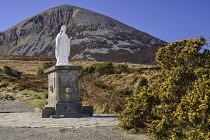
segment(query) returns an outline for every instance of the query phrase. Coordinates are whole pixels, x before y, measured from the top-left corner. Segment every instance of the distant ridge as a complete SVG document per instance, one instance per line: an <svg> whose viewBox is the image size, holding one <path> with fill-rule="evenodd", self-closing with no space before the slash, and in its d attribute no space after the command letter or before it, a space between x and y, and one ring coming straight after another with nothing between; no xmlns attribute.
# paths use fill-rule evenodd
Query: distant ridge
<svg viewBox="0 0 210 140"><path fill-rule="evenodd" d="M40 13L25 20L12 27L4 32L0 32L0 54L15 55L38 56L43 56L54 57L55 39L56 36L60 30L60 27L65 24L67 27L67 34L72 37L70 59L78 59L102 61L124 62L129 63L155 64L155 54L160 47L164 47L168 43L159 39L141 31L135 29L116 20L101 14L88 10L74 6L66 5L60 5L62 6L55 7Z"/></svg>

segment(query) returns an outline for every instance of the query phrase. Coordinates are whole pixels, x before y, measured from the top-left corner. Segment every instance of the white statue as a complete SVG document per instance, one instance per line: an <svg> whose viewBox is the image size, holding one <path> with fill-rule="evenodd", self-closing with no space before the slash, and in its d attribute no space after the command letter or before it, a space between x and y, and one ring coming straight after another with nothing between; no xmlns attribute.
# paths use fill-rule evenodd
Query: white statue
<svg viewBox="0 0 210 140"><path fill-rule="evenodd" d="M56 66L66 65L70 65L69 60L68 62L68 58L70 54L70 40L71 38L69 39L66 33L66 27L64 24L61 28L60 33L59 32L56 38L56 41L55 54L57 61Z"/></svg>

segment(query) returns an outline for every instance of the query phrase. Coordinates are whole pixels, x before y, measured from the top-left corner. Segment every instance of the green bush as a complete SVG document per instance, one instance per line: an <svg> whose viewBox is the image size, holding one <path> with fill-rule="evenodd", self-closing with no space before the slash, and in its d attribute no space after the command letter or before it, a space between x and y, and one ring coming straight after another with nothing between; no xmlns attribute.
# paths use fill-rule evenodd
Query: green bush
<svg viewBox="0 0 210 140"><path fill-rule="evenodd" d="M114 67L112 62L106 62L102 63L96 63L95 66L96 70L95 68L95 72L99 74L100 75L105 75L114 74Z"/></svg>
<svg viewBox="0 0 210 140"><path fill-rule="evenodd" d="M47 62L43 63L43 66L42 67L44 70L49 68L53 66L55 66L56 62L52 61L54 62Z"/></svg>
<svg viewBox="0 0 210 140"><path fill-rule="evenodd" d="M80 76L78 77L81 77L86 76L90 74L95 73L95 68L92 64L91 66L89 66L81 70L78 75Z"/></svg>
<svg viewBox="0 0 210 140"><path fill-rule="evenodd" d="M137 130L144 129L150 132L153 139L161 140L162 139L167 140L169 139L178 140L182 139L187 140L192 140L196 139L203 140L210 139L210 63L210 51L204 51L204 53L199 53L199 51L203 45L205 45L205 40L202 36L200 39L188 39L174 42L165 47L159 49L156 59L160 64L162 68L161 78L148 86L144 86L140 89L140 93L127 98L127 104L125 105L125 109L119 116L120 121L120 126L127 130L132 129Z"/></svg>
<svg viewBox="0 0 210 140"><path fill-rule="evenodd" d="M51 67L55 65L55 62L47 62L43 63L43 65L41 69L40 67L37 71L37 76L39 77L43 77L47 75L45 73L44 75L44 70Z"/></svg>
<svg viewBox="0 0 210 140"><path fill-rule="evenodd" d="M8 66L3 66L3 68L2 73L10 76L15 76L13 72L13 69Z"/></svg>
<svg viewBox="0 0 210 140"><path fill-rule="evenodd" d="M94 73L99 75L99 76L111 74L114 74L114 67L112 62L105 62L103 63L96 63L83 69L79 72L79 77L87 76L88 74L92 74Z"/></svg>
<svg viewBox="0 0 210 140"><path fill-rule="evenodd" d="M8 66L4 66L2 72L4 74L11 76L13 76L12 70L13 69Z"/></svg>
<svg viewBox="0 0 210 140"><path fill-rule="evenodd" d="M40 77L44 77L45 76L44 71L42 68L39 68L37 71L37 76Z"/></svg>

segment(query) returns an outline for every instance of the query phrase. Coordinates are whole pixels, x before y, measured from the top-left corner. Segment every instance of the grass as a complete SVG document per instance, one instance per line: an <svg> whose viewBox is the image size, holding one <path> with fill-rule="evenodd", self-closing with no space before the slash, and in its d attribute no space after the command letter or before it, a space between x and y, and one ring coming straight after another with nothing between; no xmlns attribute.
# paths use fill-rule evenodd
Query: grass
<svg viewBox="0 0 210 140"><path fill-rule="evenodd" d="M24 100L23 102L27 104L32 104L34 108L43 108L47 103L47 99L34 99L32 100Z"/></svg>
<svg viewBox="0 0 210 140"><path fill-rule="evenodd" d="M23 90L25 91L21 91L23 95L28 95L29 97L25 100L22 101L27 104L32 104L34 108L38 108L38 107L42 108L43 107L47 104L47 100L44 93L34 92L35 91Z"/></svg>
<svg viewBox="0 0 210 140"><path fill-rule="evenodd" d="M0 88L0 93L2 92L5 92L4 99L1 94L0 95L0 96L2 99L11 100L15 100L19 97L17 96L21 97L19 96L24 96L24 99L22 101L27 104L32 104L34 108L39 108L40 106L40 108L44 107L47 103L47 101L46 94L41 92L37 92L29 90L23 90L21 91L9 89L4 87L5 88ZM16 94L16 96L13 95Z"/></svg>

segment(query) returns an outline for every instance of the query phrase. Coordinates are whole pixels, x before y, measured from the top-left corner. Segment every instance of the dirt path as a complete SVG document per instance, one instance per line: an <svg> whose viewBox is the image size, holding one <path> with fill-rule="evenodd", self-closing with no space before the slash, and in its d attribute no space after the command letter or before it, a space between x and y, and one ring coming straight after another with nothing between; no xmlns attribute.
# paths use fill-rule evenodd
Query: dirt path
<svg viewBox="0 0 210 140"><path fill-rule="evenodd" d="M4 101L0 100L0 113L5 113L5 112L9 113L13 113L28 112L32 112L34 109L33 110L32 105L24 104L23 102L19 101Z"/></svg>
<svg viewBox="0 0 210 140"><path fill-rule="evenodd" d="M38 140L36 139L44 140L67 140L65 139L72 140L149 140L148 136L144 135L138 135L128 134L120 129L117 125L118 123L116 119L116 116L112 115L108 116L104 116L99 114L94 117L84 118L64 118L60 119L40 118L36 118L31 111L34 109L30 106L18 101L0 101L0 140Z"/></svg>
<svg viewBox="0 0 210 140"><path fill-rule="evenodd" d="M144 135L133 135L127 134L124 132L120 131L118 127L103 127L85 128L73 129L53 128L46 129L44 128L18 128L4 127L0 127L0 139L3 140L149 140L147 139L149 138Z"/></svg>

